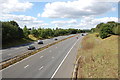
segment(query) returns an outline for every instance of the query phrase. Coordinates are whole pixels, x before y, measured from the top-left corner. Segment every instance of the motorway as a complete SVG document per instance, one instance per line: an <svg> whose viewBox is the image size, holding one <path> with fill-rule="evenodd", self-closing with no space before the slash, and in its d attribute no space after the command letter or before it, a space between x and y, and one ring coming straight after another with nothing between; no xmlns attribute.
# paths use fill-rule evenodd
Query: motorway
<svg viewBox="0 0 120 80"><path fill-rule="evenodd" d="M31 51L32 50L27 50L27 46L29 45L33 45L37 48L36 49L46 45L49 43L55 42L54 38L52 38L54 39L47 39L43 40L44 44L37 44L37 42L30 43L21 45L22 46L13 47L6 49L1 50L2 52L0 55L1 57L2 55L2 61L3 61L16 56L24 53L27 52ZM56 38L59 40L63 39L67 37L72 36L73 35L69 35L67 36L62 36L54 37Z"/></svg>
<svg viewBox="0 0 120 80"><path fill-rule="evenodd" d="M73 67L74 69L74 64L76 57L77 54L77 50L80 45L80 41L81 41L83 37L81 36L79 36L79 39L76 39L76 37L72 37L72 38L66 40L52 46L40 52L25 59L10 66L9 67L2 70L2 77L5 78L70 78L72 77Z"/></svg>

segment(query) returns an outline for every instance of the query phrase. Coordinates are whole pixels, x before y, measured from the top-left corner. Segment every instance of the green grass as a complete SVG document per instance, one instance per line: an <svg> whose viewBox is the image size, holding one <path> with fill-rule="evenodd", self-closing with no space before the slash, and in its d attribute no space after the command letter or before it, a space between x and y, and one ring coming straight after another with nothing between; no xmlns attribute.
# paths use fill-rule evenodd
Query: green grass
<svg viewBox="0 0 120 80"><path fill-rule="evenodd" d="M86 36L83 39L81 44L82 46L83 47L79 48L78 52L78 56L76 57L82 56L82 58L78 61L80 61L78 73L79 73L78 76L80 78L118 78L118 36L113 35L105 39L102 39L96 36L96 34L90 34Z"/></svg>

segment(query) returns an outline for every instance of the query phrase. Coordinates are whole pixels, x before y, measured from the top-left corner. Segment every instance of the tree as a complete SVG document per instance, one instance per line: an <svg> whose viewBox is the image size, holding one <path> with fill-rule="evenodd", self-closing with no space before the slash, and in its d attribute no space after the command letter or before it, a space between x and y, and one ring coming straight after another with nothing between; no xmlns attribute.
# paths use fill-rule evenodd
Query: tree
<svg viewBox="0 0 120 80"><path fill-rule="evenodd" d="M36 37L38 37L38 30L37 30L33 27L30 32L30 33Z"/></svg>
<svg viewBox="0 0 120 80"><path fill-rule="evenodd" d="M69 33L72 34L76 34L77 32L77 30L75 29L70 29L72 28L68 29Z"/></svg>
<svg viewBox="0 0 120 80"><path fill-rule="evenodd" d="M95 28L93 28L92 27L91 32L95 32Z"/></svg>
<svg viewBox="0 0 120 80"><path fill-rule="evenodd" d="M114 34L119 35L120 35L120 25L118 24L117 26L113 27L112 31L113 31Z"/></svg>
<svg viewBox="0 0 120 80"><path fill-rule="evenodd" d="M31 33L30 32L27 27L26 24L23 29L24 36L27 38L29 37L27 36Z"/></svg>
<svg viewBox="0 0 120 80"><path fill-rule="evenodd" d="M10 25L11 23L14 27L15 26L19 27L18 23L14 21L10 21Z"/></svg>
<svg viewBox="0 0 120 80"><path fill-rule="evenodd" d="M3 34L2 38L3 44L5 44L12 41L13 39L13 41L16 40L23 38L23 31L16 22L12 21L13 22L1 22L2 24L2 36Z"/></svg>
<svg viewBox="0 0 120 80"><path fill-rule="evenodd" d="M39 35L43 38L47 38L46 34L47 36L47 34L43 28L41 31L41 35Z"/></svg>
<svg viewBox="0 0 120 80"><path fill-rule="evenodd" d="M99 32L102 27L105 23L101 23L99 24L98 24L94 30L95 32Z"/></svg>
<svg viewBox="0 0 120 80"><path fill-rule="evenodd" d="M109 36L110 35L107 35L112 33L112 28L109 26L111 25L105 24L101 27L101 29L99 34L102 39L103 39Z"/></svg>

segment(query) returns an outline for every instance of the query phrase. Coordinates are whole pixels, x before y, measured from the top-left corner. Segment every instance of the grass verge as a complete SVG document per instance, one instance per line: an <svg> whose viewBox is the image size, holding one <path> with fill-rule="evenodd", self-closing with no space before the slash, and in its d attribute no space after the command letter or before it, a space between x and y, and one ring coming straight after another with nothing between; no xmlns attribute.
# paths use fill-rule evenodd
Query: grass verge
<svg viewBox="0 0 120 80"><path fill-rule="evenodd" d="M78 54L77 58L78 57L80 56L82 57L79 61L80 63L78 69L78 73L77 77L80 78L118 78L118 37L120 36L113 35L105 39L102 39L96 36L96 34L89 34L83 38L81 45L82 45L80 49L79 47Z"/></svg>

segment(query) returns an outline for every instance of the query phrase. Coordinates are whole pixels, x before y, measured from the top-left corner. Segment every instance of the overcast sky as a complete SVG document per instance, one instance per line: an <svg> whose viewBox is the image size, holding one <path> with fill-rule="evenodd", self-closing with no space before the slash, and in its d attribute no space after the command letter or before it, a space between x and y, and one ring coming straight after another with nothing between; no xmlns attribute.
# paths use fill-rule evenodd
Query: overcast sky
<svg viewBox="0 0 120 80"><path fill-rule="evenodd" d="M43 28L55 28L57 27L66 29L67 28L85 29L89 29L93 28L98 24L102 22L107 23L105 22L112 21L118 22L118 4L117 0L113 2L112 0L108 0L105 2L102 1L102 2L98 0L97 2L94 0L49 0L34 0L34 3L33 0L0 0L0 16L0 21L6 21L15 20L20 26L22 29L25 25L29 28L35 27L36 28L42 27Z"/></svg>

